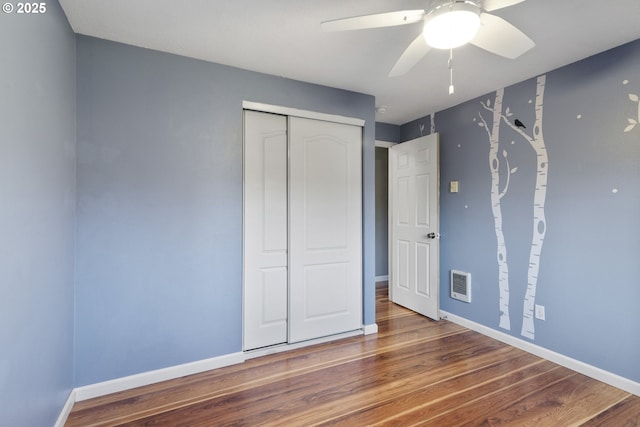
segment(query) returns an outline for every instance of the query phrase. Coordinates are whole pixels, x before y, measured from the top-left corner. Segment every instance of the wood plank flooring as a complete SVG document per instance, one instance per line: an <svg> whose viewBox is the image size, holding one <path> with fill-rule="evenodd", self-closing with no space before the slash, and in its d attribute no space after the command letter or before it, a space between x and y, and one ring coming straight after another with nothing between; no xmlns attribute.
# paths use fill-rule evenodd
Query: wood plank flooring
<svg viewBox="0 0 640 427"><path fill-rule="evenodd" d="M66 426L317 426L498 426L604 426L623 427L640 426L640 398L476 333L447 321L434 322L389 302L385 288L377 290L377 335L360 336L253 359L241 364L76 403L67 421Z"/></svg>

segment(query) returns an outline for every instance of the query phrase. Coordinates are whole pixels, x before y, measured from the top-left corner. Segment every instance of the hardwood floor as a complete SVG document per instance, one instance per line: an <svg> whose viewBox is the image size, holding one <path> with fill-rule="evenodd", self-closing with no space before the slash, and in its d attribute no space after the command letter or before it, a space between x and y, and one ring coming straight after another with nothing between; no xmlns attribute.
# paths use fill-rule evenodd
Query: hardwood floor
<svg viewBox="0 0 640 427"><path fill-rule="evenodd" d="M640 398L446 321L435 322L388 302L385 288L377 290L377 335L361 336L253 359L245 363L76 403L65 426L303 426L326 425L357 426L536 426L640 426Z"/></svg>

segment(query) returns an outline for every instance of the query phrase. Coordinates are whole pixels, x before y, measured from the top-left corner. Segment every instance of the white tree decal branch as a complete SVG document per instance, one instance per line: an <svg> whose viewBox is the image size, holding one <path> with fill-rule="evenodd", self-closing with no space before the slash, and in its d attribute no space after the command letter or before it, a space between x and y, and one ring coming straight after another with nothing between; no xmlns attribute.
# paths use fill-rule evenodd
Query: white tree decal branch
<svg viewBox="0 0 640 427"><path fill-rule="evenodd" d="M508 152L504 149L502 153L505 160L506 166L508 171L506 180L505 187L501 193L500 194L500 199L505 196L508 190L510 183L510 178L512 174L516 172L518 168L516 167L515 166L512 170L510 167L509 161L507 156Z"/></svg>
<svg viewBox="0 0 640 427"><path fill-rule="evenodd" d="M640 98L637 94L629 93L629 99L633 102L639 103L638 104L638 117L637 119L633 118L628 118L628 122L629 124L624 130L624 132L630 132L639 122L640 124Z"/></svg>

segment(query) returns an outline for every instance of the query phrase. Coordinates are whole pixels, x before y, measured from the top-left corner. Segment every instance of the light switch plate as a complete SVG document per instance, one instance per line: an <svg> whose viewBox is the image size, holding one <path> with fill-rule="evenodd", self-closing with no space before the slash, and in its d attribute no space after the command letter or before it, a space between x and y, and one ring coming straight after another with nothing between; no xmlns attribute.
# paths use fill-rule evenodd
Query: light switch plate
<svg viewBox="0 0 640 427"><path fill-rule="evenodd" d="M459 185L458 187L458 182L457 180L454 180L450 181L450 192L453 193L457 193L458 191Z"/></svg>

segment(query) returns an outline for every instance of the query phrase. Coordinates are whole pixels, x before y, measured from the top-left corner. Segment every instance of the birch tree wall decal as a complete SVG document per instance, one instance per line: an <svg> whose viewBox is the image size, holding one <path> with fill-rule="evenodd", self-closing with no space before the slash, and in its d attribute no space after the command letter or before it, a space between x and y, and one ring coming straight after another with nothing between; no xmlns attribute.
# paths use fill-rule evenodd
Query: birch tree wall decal
<svg viewBox="0 0 640 427"><path fill-rule="evenodd" d="M506 149L502 152L507 168L507 181L504 189L500 191L499 135L504 89L498 89L496 93L493 110L490 106L490 100L481 104L485 109L493 113L493 119L491 129L480 112L478 114L481 121L478 125L485 129L490 143L489 158L489 165L491 173L491 202L497 245L497 252L500 318L499 319L499 327L510 331L509 296L509 273L507 259L507 250L502 225L502 218L501 199L507 193L511 174L515 172L518 168L510 169Z"/></svg>
<svg viewBox="0 0 640 427"><path fill-rule="evenodd" d="M547 227L545 213L546 194L548 174L548 155L545 144L542 130L544 93L546 82L546 75L537 77L535 104L535 123L533 127L531 136L526 133L524 129L517 127L508 120L506 115L501 115L504 122L512 129L523 137L535 151L536 157L536 177L533 207L533 233L530 252L527 279L527 287L524 299L523 310L523 319L521 335L531 339L535 339L534 316L534 309L541 254Z"/></svg>
<svg viewBox="0 0 640 427"><path fill-rule="evenodd" d="M508 191L511 175L518 170L510 167L506 150L501 150L507 170L505 188L500 192L500 172L499 145L500 123L503 122L526 140L536 153L536 178L533 205L533 234L531 244L527 277L527 287L524 299L521 335L531 339L535 338L534 317L535 300L541 253L547 227L545 213L545 207L548 172L548 156L542 130L544 93L546 82L546 74L537 78L535 104L535 123L532 130L532 135L527 134L525 128L510 122L509 117L513 116L508 106L502 113L504 89L497 90L493 108L489 99L486 103L480 102L483 108L493 113L493 120L491 128L480 112L478 126L485 128L490 144L489 159L491 174L491 201L497 244L497 252L499 287L500 327L510 331L509 302L509 275L506 245L502 225L502 215L501 200Z"/></svg>

